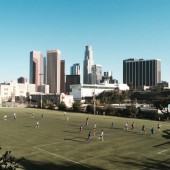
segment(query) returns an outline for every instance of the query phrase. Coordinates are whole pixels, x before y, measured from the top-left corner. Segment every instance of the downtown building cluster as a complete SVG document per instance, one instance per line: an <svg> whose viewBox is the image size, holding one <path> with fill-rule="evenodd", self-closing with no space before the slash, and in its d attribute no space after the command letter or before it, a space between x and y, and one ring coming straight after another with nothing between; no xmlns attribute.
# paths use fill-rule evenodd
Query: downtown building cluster
<svg viewBox="0 0 170 170"><path fill-rule="evenodd" d="M65 75L65 60L61 60L61 54L60 50L48 50L47 53L47 57L43 57L42 53L38 51L31 51L30 54L30 74L29 83L31 84L35 84L36 86L36 90L38 91L42 91L43 93L42 86L45 85L49 85L49 93L59 93L57 94L63 93L70 94L71 90L70 89L70 85L77 84L81 84L81 71L80 64L78 63L73 64L70 68L70 75ZM102 75L102 66L97 64L92 64L94 63L93 58L93 54L92 47L90 46L86 46L85 49L85 54L83 64L83 84L99 84L106 81L112 83L117 83L117 81L112 79L112 75L111 71L107 72L104 72L104 75Z"/></svg>
<svg viewBox="0 0 170 170"><path fill-rule="evenodd" d="M70 74L68 75L65 74L65 60L61 59L61 51L57 49L55 50L47 50L46 57L44 57L42 52L38 51L30 51L29 84L25 78L21 77L18 80L18 85L15 83L0 83L0 92L1 98L7 100L10 96L14 97L15 96L30 96L30 94L53 94L62 95L60 94L72 95L74 99L78 99L80 100L86 97L91 97L100 93L106 90L110 90L119 89L120 91L124 91L129 90L129 87L136 90L140 89L144 89L146 87L154 87L161 83L161 61L158 59L147 60L130 58L130 59L123 60L123 82L121 85L117 80L113 79L112 72L110 71L102 72L102 65L94 64L92 45L85 46L83 65L83 75L81 75L81 70L80 63L74 63L70 68ZM169 83L165 85L169 87ZM81 83L81 78L82 80L83 83Z"/></svg>

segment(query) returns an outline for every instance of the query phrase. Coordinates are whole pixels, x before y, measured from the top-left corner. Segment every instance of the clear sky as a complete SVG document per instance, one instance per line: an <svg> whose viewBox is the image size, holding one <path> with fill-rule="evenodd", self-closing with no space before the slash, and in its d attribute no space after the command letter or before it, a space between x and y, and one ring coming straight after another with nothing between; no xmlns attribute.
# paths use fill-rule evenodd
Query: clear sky
<svg viewBox="0 0 170 170"><path fill-rule="evenodd" d="M123 60L130 58L157 59L161 59L162 73L162 80L170 82L170 58L170 0L0 0L0 83L5 81L16 80L21 76L29 78L29 54L31 50L41 51L46 57L46 51L53 49L60 49L62 54L61 59L65 60L66 66L66 74L70 74L70 67L75 63L80 63L81 67L83 71L83 64L85 48L86 45L92 45L94 57L94 63L102 65L103 72L112 70L113 78L117 79L121 84L123 81Z"/></svg>

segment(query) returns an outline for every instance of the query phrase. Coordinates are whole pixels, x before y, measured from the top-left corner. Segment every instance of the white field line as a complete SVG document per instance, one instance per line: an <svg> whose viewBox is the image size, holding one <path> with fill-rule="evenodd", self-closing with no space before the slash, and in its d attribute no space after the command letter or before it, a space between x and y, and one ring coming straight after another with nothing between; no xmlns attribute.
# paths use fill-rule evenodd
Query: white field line
<svg viewBox="0 0 170 170"><path fill-rule="evenodd" d="M82 164L76 161L74 161L72 160L57 154L55 154L53 153L40 148L34 148L39 150L45 152L53 156L58 157L73 163L76 164L77 164L81 166L88 167L86 168L92 169L90 168L89 167Z"/></svg>
<svg viewBox="0 0 170 170"><path fill-rule="evenodd" d="M170 149L165 149L167 150L163 150L157 153L158 154L160 154L168 151ZM105 135L111 136L115 133L107 133ZM129 142L133 142L138 140L138 138L136 139L134 141L134 139L130 141L126 141L129 143ZM126 146L123 146L123 147L119 147L119 149L123 148L124 147ZM100 157L100 156L101 155L97 156ZM143 135L145 135L144 133ZM102 154L101 156L103 156ZM83 159L82 161L84 161ZM95 160L95 157L94 158Z"/></svg>
<svg viewBox="0 0 170 170"><path fill-rule="evenodd" d="M59 140L59 142L46 144L42 145L35 146L34 148L40 151L42 151L54 156L64 159L71 162L82 166L86 167L90 168L89 167L82 164L80 163L82 162L89 161L87 160L95 159L99 157L106 156L104 155L108 155L111 153L107 153L103 154L93 157L79 161L80 162L74 161L72 160L57 154L50 152L40 148L41 147L47 146L54 145L67 142L69 141L65 141ZM129 143L140 140L141 139L135 138L137 139L128 140L127 143ZM114 135L115 134L111 132L109 133L105 133L106 137L107 135L110 136ZM119 149L125 148L125 146L121 146L123 147L119 147ZM95 131L98 132L100 131ZM98 136L100 135L95 135ZM76 149L75 147L74 149Z"/></svg>
<svg viewBox="0 0 170 170"><path fill-rule="evenodd" d="M168 149L164 150L163 150L157 153L158 154L160 154L164 152L168 151Z"/></svg>
<svg viewBox="0 0 170 170"><path fill-rule="evenodd" d="M25 157L33 155L39 153L39 151L34 151L36 152L32 152L28 154L23 155L23 157Z"/></svg>

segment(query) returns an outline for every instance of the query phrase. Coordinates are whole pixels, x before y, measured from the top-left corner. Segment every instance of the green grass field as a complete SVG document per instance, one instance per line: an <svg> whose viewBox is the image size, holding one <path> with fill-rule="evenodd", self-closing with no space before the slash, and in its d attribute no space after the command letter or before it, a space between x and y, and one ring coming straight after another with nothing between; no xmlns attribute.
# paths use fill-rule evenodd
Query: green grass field
<svg viewBox="0 0 170 170"><path fill-rule="evenodd" d="M129 169L144 170L150 169L163 170L170 169L170 123L166 122L160 122L161 126L161 132L156 129L158 122L154 121L115 117L74 113L68 113L70 120L67 122L64 118L64 113L59 111L35 109L27 109L29 108L20 109L16 108L12 109L10 108L6 109L2 108L0 111L0 137L1 135L0 145L2 148L0 151L1 155L7 150L12 151L12 155L18 159L24 157L21 168L19 169L34 170L56 170L61 169L65 170L71 169L75 170L96 169L100 170L104 169L113 170L125 170ZM96 121L97 125L95 138L90 142L86 141L87 137L89 131L93 131L93 126ZM134 130L124 131L124 126L127 121L130 125L134 121L136 126ZM79 133L79 128L82 123L84 125L87 117L89 117L89 125L83 127L83 133ZM104 141L96 140L103 128L104 132ZM142 135L141 127L145 123L147 133ZM151 136L150 131L151 127L155 127L155 134ZM13 120L13 113L17 112L17 119ZM6 121L2 119L5 114L9 115ZM36 129L36 122L40 121L40 127ZM110 124L114 121L116 126L112 129ZM35 117L31 118L32 113L34 113ZM44 117L40 118L43 112Z"/></svg>

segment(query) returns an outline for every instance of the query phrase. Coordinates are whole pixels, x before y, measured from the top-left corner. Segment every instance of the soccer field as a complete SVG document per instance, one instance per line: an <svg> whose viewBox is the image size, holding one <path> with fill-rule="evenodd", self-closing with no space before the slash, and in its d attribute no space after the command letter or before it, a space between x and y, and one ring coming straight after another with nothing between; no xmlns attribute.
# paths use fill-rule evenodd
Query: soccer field
<svg viewBox="0 0 170 170"><path fill-rule="evenodd" d="M19 159L23 157L22 165L19 169L32 170L56 170L60 169L67 170L71 169L76 170L94 169L101 170L125 170L129 169L142 170L152 169L159 170L170 170L170 123L166 122L158 122L162 125L160 131L157 130L158 121L153 121L127 118L113 117L109 116L93 115L81 113L67 113L69 120L67 122L64 112L51 110L22 108L24 109L14 108L2 108L0 111L0 133L1 137L0 144L2 148L0 151L1 155L7 150L11 150L13 156ZM104 132L104 141L97 140L102 129ZM86 140L90 131L92 132L93 136L91 142L87 141ZM146 126L146 134L141 133L141 128L143 124ZM126 122L129 122L129 130L125 131L124 128ZM150 130L153 126L155 129L155 134L151 135ZM93 127L96 122L97 125L95 135L94 137ZM135 124L135 129L131 131L131 125L134 120ZM83 126L83 131L81 134L79 130L81 123ZM88 126L85 126L87 116L89 118L89 122ZM16 111L16 120L14 120L13 115ZM7 116L7 120L3 120L5 113ZM39 121L39 128L36 128L37 121ZM114 128L111 127L112 122L115 122ZM34 114L34 118L31 117L32 113ZM43 119L41 116L43 113Z"/></svg>

